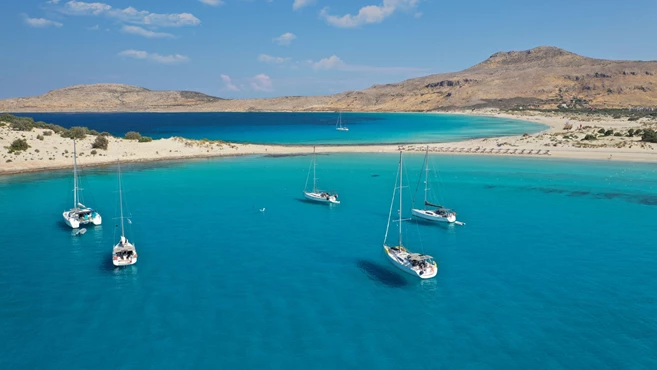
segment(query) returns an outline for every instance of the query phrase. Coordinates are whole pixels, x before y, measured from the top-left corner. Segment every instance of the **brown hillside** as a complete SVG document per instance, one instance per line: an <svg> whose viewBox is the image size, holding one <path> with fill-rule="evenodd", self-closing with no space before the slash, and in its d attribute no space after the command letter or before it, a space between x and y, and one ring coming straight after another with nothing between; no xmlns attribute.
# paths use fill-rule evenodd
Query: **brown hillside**
<svg viewBox="0 0 657 370"><path fill-rule="evenodd" d="M341 110L368 111L424 111L490 107L505 108L524 106L555 108L561 104L607 108L657 107L657 62L599 60L582 56L554 47L539 47L526 51L498 52L479 64L460 72L432 75L387 85L376 85L364 90L321 97L286 97L267 99L224 100L197 93L170 91L155 91L123 85L98 85L78 86L52 91L42 96L0 101L0 111L234 111L281 110L304 111Z"/></svg>

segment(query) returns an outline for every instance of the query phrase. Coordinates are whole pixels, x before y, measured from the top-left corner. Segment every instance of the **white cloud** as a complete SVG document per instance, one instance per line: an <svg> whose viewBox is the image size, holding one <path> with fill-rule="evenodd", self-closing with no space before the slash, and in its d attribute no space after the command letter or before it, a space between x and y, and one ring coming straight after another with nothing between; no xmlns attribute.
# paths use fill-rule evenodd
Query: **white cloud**
<svg viewBox="0 0 657 370"><path fill-rule="evenodd" d="M293 10L297 10L304 7L311 5L316 1L314 0L294 0L293 6Z"/></svg>
<svg viewBox="0 0 657 370"><path fill-rule="evenodd" d="M227 75L221 74L220 76L224 83L226 89L232 91L240 91L240 90L232 81L231 77Z"/></svg>
<svg viewBox="0 0 657 370"><path fill-rule="evenodd" d="M31 18L25 15L24 19L27 25L31 27L37 28L56 27L62 27L63 25L62 23L42 18Z"/></svg>
<svg viewBox="0 0 657 370"><path fill-rule="evenodd" d="M198 0L201 2L208 5L213 6L217 6L222 5L225 3L221 0Z"/></svg>
<svg viewBox="0 0 657 370"><path fill-rule="evenodd" d="M153 13L143 10L138 10L132 7L121 9L116 8L104 3L88 3L75 0L72 0L67 2L61 10L65 14L81 16L102 16L128 23L154 26L159 27L170 27L193 26L199 25L201 21L193 15L189 13L177 13L163 14Z"/></svg>
<svg viewBox="0 0 657 370"><path fill-rule="evenodd" d="M273 83L270 77L264 74L259 74L250 79L250 85L253 90L258 91L266 92L270 92L274 91Z"/></svg>
<svg viewBox="0 0 657 370"><path fill-rule="evenodd" d="M291 58L287 57L286 58L280 57L276 57L265 54L260 54L258 57L258 61L265 63L274 63L278 64L290 61Z"/></svg>
<svg viewBox="0 0 657 370"><path fill-rule="evenodd" d="M346 65L340 58L335 55L328 58L324 58L317 62L312 63L313 68L317 70L325 70L340 69L345 67Z"/></svg>
<svg viewBox="0 0 657 370"><path fill-rule="evenodd" d="M161 55L156 53L149 53L145 51L135 50L124 50L117 55L124 57L151 61L156 63L167 64L177 64L187 62L191 60L188 57L180 54L165 55Z"/></svg>
<svg viewBox="0 0 657 370"><path fill-rule="evenodd" d="M382 5L370 5L361 8L356 15L347 14L342 16L337 16L328 14L328 8L324 8L321 12L320 15L331 25L342 28L352 28L367 24L380 23L394 13L399 9L412 9L416 8L420 0L383 0Z"/></svg>
<svg viewBox="0 0 657 370"><path fill-rule="evenodd" d="M132 26L124 25L122 28L122 32L130 34L133 34L149 38L174 38L175 36L169 33L157 32L151 31L138 26Z"/></svg>
<svg viewBox="0 0 657 370"><path fill-rule="evenodd" d="M276 44L281 45L285 46L290 45L293 40L297 38L293 33L287 32L273 39L273 42L278 43Z"/></svg>
<svg viewBox="0 0 657 370"><path fill-rule="evenodd" d="M426 73L427 69L411 67L382 67L363 65L348 64L335 55L330 56L332 57L324 58L316 62L309 60L304 61L302 64L306 66L310 66L316 70L333 70L349 72L365 72L385 74L391 74Z"/></svg>
<svg viewBox="0 0 657 370"><path fill-rule="evenodd" d="M99 30L100 26L98 24L91 27L88 27L87 30L95 31Z"/></svg>
<svg viewBox="0 0 657 370"><path fill-rule="evenodd" d="M59 0L50 0L45 3L52 4L57 4L61 1Z"/></svg>

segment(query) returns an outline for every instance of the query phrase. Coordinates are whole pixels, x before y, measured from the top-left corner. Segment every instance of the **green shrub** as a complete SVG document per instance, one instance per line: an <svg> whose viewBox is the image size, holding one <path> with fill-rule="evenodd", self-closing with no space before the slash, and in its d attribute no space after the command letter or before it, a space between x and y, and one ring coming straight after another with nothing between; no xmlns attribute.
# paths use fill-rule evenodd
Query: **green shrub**
<svg viewBox="0 0 657 370"><path fill-rule="evenodd" d="M604 136L609 136L613 134L615 132L611 129L609 129L604 132Z"/></svg>
<svg viewBox="0 0 657 370"><path fill-rule="evenodd" d="M144 136L140 137L138 141L141 142L151 142L152 140L152 138L147 136Z"/></svg>
<svg viewBox="0 0 657 370"><path fill-rule="evenodd" d="M40 135L38 135L35 137L39 140L43 140L42 141L44 140L44 136Z"/></svg>
<svg viewBox="0 0 657 370"><path fill-rule="evenodd" d="M98 131L94 130L90 130L88 131L89 135L96 136L100 135L100 133Z"/></svg>
<svg viewBox="0 0 657 370"><path fill-rule="evenodd" d="M634 129L629 129L628 132L628 137L632 137L633 136L635 132Z"/></svg>
<svg viewBox="0 0 657 370"><path fill-rule="evenodd" d="M97 151L96 150L92 150L90 153L90 154L95 156L97 153Z"/></svg>
<svg viewBox="0 0 657 370"><path fill-rule="evenodd" d="M615 131L614 136L618 137L623 136L622 133L618 132L616 132Z"/></svg>
<svg viewBox="0 0 657 370"><path fill-rule="evenodd" d="M36 127L34 122L33 119L29 118L19 117L15 117L15 119L11 122L11 126L13 130L20 131L30 131L35 127Z"/></svg>
<svg viewBox="0 0 657 370"><path fill-rule="evenodd" d="M88 129L85 127L73 127L70 129L62 132L61 135L62 137L80 140L84 139L88 133Z"/></svg>
<svg viewBox="0 0 657 370"><path fill-rule="evenodd" d="M100 132L100 136L105 136L109 137L112 136L110 133L106 132L102 132L101 134Z"/></svg>
<svg viewBox="0 0 657 370"><path fill-rule="evenodd" d="M653 143L657 143L657 131L650 129L645 129L643 132L642 137L642 141Z"/></svg>
<svg viewBox="0 0 657 370"><path fill-rule="evenodd" d="M642 117L636 116L631 116L633 117L629 117L628 120L629 121L637 121Z"/></svg>
<svg viewBox="0 0 657 370"><path fill-rule="evenodd" d="M24 151L28 149L30 147L25 139L17 139L12 142L12 143L9 148L9 153Z"/></svg>
<svg viewBox="0 0 657 370"><path fill-rule="evenodd" d="M46 124L44 128L49 129L56 133L60 133L60 134L65 131L67 131L67 129L61 126L52 124Z"/></svg>
<svg viewBox="0 0 657 370"><path fill-rule="evenodd" d="M602 128L598 130L598 133L601 134L605 134L605 129Z"/></svg>
<svg viewBox="0 0 657 370"><path fill-rule="evenodd" d="M597 137L596 136L591 134L587 134L582 140L586 140L588 141L593 140L597 140Z"/></svg>
<svg viewBox="0 0 657 370"><path fill-rule="evenodd" d="M97 136L93 144L92 143L92 148L107 150L108 148L109 141L108 141L107 137L103 136Z"/></svg>
<svg viewBox="0 0 657 370"><path fill-rule="evenodd" d="M35 149L34 152L38 153L41 151L39 149Z"/></svg>
<svg viewBox="0 0 657 370"><path fill-rule="evenodd" d="M125 139L130 140L138 140L142 137L141 136L138 132L130 131L125 134Z"/></svg>
<svg viewBox="0 0 657 370"><path fill-rule="evenodd" d="M52 136L53 132L54 131L47 130L43 132L43 135L46 136Z"/></svg>

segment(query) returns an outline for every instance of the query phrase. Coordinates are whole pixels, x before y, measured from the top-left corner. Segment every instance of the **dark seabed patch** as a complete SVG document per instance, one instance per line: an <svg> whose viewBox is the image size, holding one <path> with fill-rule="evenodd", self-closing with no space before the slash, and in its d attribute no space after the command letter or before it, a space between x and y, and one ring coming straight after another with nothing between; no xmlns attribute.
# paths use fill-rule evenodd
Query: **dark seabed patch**
<svg viewBox="0 0 657 370"><path fill-rule="evenodd" d="M632 201L636 203L642 204L645 205L657 206L657 196L640 196L636 197L633 197Z"/></svg>
<svg viewBox="0 0 657 370"><path fill-rule="evenodd" d="M568 194L568 196L574 197L578 197L590 195L592 193L585 191L573 191Z"/></svg>

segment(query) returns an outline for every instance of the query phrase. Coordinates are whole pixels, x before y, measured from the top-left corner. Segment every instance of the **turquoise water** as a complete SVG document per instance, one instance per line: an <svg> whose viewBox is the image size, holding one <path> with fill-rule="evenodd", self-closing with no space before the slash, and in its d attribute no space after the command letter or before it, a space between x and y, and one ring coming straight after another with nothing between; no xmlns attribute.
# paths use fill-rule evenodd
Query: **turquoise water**
<svg viewBox="0 0 657 370"><path fill-rule="evenodd" d="M86 113L64 114L41 113L37 114L23 114L35 119L68 127L85 126L100 132L106 131L120 137L129 131L138 131L143 135L159 138L178 136L193 139L206 139L240 142L279 144L354 144L443 142L464 140L474 138L514 135L539 132L547 127L536 123L501 118L434 114L348 113L343 114L343 122L351 130L347 132L335 130L337 114L333 113Z"/></svg>
<svg viewBox="0 0 657 370"><path fill-rule="evenodd" d="M134 267L116 269L111 265L117 180L114 167L83 171L84 200L103 214L105 223L76 238L62 224L61 212L70 205L72 180L69 172L0 177L0 243L5 247L0 279L0 368L73 369L215 368L476 369L657 369L657 246L653 240L657 213L657 166L607 162L561 162L557 160L443 156L432 159L440 168L441 185L431 185L468 225L459 227L406 223L408 247L436 256L441 270L436 278L425 282L397 271L383 256L381 247L396 171L397 155L318 155L318 176L322 187L339 191L342 205L330 207L300 201L310 157L261 158L243 157L123 167L123 183L132 224L127 234L136 244L141 259ZM422 168L422 155L407 155L408 177L414 181Z"/></svg>

